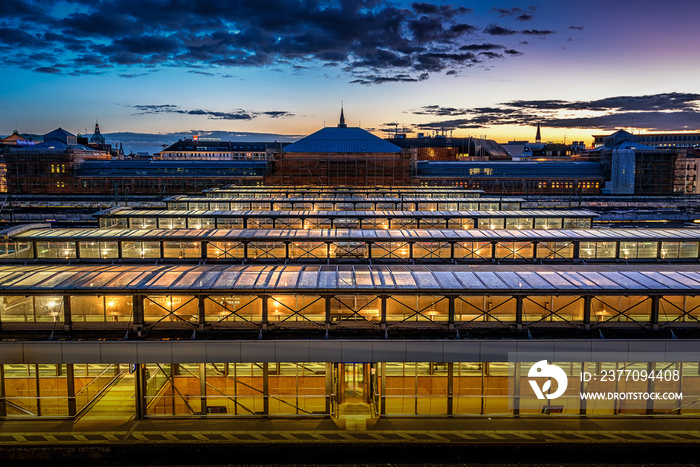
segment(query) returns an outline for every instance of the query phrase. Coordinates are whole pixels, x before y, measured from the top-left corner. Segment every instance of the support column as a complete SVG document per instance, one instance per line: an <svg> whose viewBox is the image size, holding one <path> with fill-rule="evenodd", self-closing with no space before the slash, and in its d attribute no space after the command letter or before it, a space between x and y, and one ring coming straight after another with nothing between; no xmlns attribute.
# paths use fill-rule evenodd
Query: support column
<svg viewBox="0 0 700 467"><path fill-rule="evenodd" d="M135 412L137 420L143 420L146 416L146 403L147 383L145 375L145 364L135 364Z"/></svg>
<svg viewBox="0 0 700 467"><path fill-rule="evenodd" d="M77 241L75 242L76 260L80 260L81 258L81 245L80 247L81 242L79 241Z"/></svg>
<svg viewBox="0 0 700 467"><path fill-rule="evenodd" d="M533 262L536 262L538 258L538 249L539 241L533 241Z"/></svg>
<svg viewBox="0 0 700 467"><path fill-rule="evenodd" d="M513 379L514 383L513 394L513 415L519 418L520 408L520 388L521 362L514 362L514 374Z"/></svg>
<svg viewBox="0 0 700 467"><path fill-rule="evenodd" d="M76 416L77 410L76 397L75 391L74 368L74 364L67 364L66 367L67 389L68 405L68 415L72 417Z"/></svg>
<svg viewBox="0 0 700 467"><path fill-rule="evenodd" d="M63 296L64 318L64 331L70 331L72 326L71 305L71 300L69 295Z"/></svg>
<svg viewBox="0 0 700 467"><path fill-rule="evenodd" d="M209 242L207 241L201 241L200 247L201 249L201 259L206 261L208 259L208 255L207 246Z"/></svg>
<svg viewBox="0 0 700 467"><path fill-rule="evenodd" d="M269 415L269 363L265 362L263 365L263 413L265 416Z"/></svg>
<svg viewBox="0 0 700 467"><path fill-rule="evenodd" d="M325 411L328 416L333 416L332 409L332 391L333 387L332 382L333 381L332 374L332 363L326 361L325 366Z"/></svg>
<svg viewBox="0 0 700 467"><path fill-rule="evenodd" d="M326 332L328 332L330 328L331 322L331 296L324 296L325 314L325 326Z"/></svg>
<svg viewBox="0 0 700 467"><path fill-rule="evenodd" d="M516 296L516 315L515 319L516 323L516 330L523 330L523 308L524 296Z"/></svg>
<svg viewBox="0 0 700 467"><path fill-rule="evenodd" d="M380 415L386 415L386 362L381 362L380 365L381 372L380 375L380 382L381 380L380 391L381 406Z"/></svg>
<svg viewBox="0 0 700 467"><path fill-rule="evenodd" d="M200 392L200 403L201 415L205 415L208 413L207 406L207 402L206 371L206 363L199 363Z"/></svg>
<svg viewBox="0 0 700 467"><path fill-rule="evenodd" d="M39 365L34 363L35 379L35 393L37 398L36 405L36 415L41 417L41 395L40 386L41 388L40 382Z"/></svg>
<svg viewBox="0 0 700 467"><path fill-rule="evenodd" d="M659 327L659 318L660 298L658 295L650 296L652 302L651 311L650 321L652 325L652 328L655 332Z"/></svg>
<svg viewBox="0 0 700 467"><path fill-rule="evenodd" d="M381 309L380 312L381 328L385 330L387 326L387 298L389 298L385 295L381 295L383 296L380 296L380 305Z"/></svg>
<svg viewBox="0 0 700 467"><path fill-rule="evenodd" d="M571 258L575 261L580 260L580 241L576 241L574 242L573 243L573 258Z"/></svg>
<svg viewBox="0 0 700 467"><path fill-rule="evenodd" d="M260 295L262 308L262 330L267 330L268 324L268 296L264 295Z"/></svg>
<svg viewBox="0 0 700 467"><path fill-rule="evenodd" d="M205 327L205 303L206 297L202 296L198 296L198 330L203 331Z"/></svg>
<svg viewBox="0 0 700 467"><path fill-rule="evenodd" d="M586 331L590 330L591 326L591 311L592 307L591 305L592 299L592 295L584 295L584 302L583 319L584 327Z"/></svg>
<svg viewBox="0 0 700 467"><path fill-rule="evenodd" d="M489 243L491 243L491 256L492 262L496 262L497 258L496 257L496 248L497 242L493 241Z"/></svg>
<svg viewBox="0 0 700 467"><path fill-rule="evenodd" d="M143 329L144 323L144 306L143 302L144 298L143 295L134 295L132 301L133 299L133 326L134 330L140 334Z"/></svg>
<svg viewBox="0 0 700 467"><path fill-rule="evenodd" d="M647 378L647 393L651 394L655 392L655 378ZM646 402L646 414L650 415L654 413L654 399L650 398ZM647 362L647 374L653 374L656 366L655 362Z"/></svg>
<svg viewBox="0 0 700 467"><path fill-rule="evenodd" d="M454 362L448 362L447 365L447 415L449 416L453 415L453 376Z"/></svg>
<svg viewBox="0 0 700 467"><path fill-rule="evenodd" d="M587 386L588 382L584 380L583 375L587 370L587 363L582 361L581 365L580 388L580 393L587 393ZM587 407L587 399L582 397L580 401L579 415L586 417Z"/></svg>
<svg viewBox="0 0 700 467"><path fill-rule="evenodd" d="M123 242L121 241L117 241L117 256L120 261L123 257Z"/></svg>
<svg viewBox="0 0 700 467"><path fill-rule="evenodd" d="M455 297L453 296L448 296L448 329L453 330L455 326Z"/></svg>
<svg viewBox="0 0 700 467"><path fill-rule="evenodd" d="M5 399L6 395L5 389L4 366L5 365L0 363L0 417L5 417L7 414L6 403Z"/></svg>

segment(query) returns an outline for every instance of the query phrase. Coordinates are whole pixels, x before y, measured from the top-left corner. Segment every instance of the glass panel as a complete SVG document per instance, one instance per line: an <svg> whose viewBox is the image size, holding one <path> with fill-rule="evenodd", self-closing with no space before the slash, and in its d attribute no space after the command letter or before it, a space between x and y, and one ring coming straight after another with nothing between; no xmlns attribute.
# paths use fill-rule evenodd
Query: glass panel
<svg viewBox="0 0 700 467"><path fill-rule="evenodd" d="M317 296L295 295L279 295L271 297L268 306L268 320L271 325L282 324L282 325L301 324L309 324L312 322L321 323L325 323L325 301L323 297Z"/></svg>
<svg viewBox="0 0 700 467"><path fill-rule="evenodd" d="M239 229L243 228L243 218L225 217L221 217L216 219L217 228L222 229Z"/></svg>
<svg viewBox="0 0 700 467"><path fill-rule="evenodd" d="M173 242L165 241L163 244L163 252L164 258L201 258L201 242Z"/></svg>
<svg viewBox="0 0 700 467"><path fill-rule="evenodd" d="M381 318L381 301L378 296L368 295L337 295L330 298L330 318L332 323L345 325L360 324L371 322L378 323Z"/></svg>
<svg viewBox="0 0 700 467"><path fill-rule="evenodd" d="M475 259L490 260L492 256L492 246L490 242L459 242L455 244L455 259Z"/></svg>
<svg viewBox="0 0 700 467"><path fill-rule="evenodd" d="M562 218L534 218L534 229L562 229Z"/></svg>
<svg viewBox="0 0 700 467"><path fill-rule="evenodd" d="M379 242L371 244L371 253L372 259L407 259L411 256L408 242Z"/></svg>
<svg viewBox="0 0 700 467"><path fill-rule="evenodd" d="M154 296L146 296L143 303L144 309L144 322L152 326L165 327L172 327L193 326L198 324L198 301L196 297L184 295L156 295Z"/></svg>
<svg viewBox="0 0 700 467"><path fill-rule="evenodd" d="M455 301L455 322L460 322L465 323L475 321L494 321L511 322L515 321L516 311L516 301L515 297L507 296L459 296Z"/></svg>
<svg viewBox="0 0 700 467"><path fill-rule="evenodd" d="M574 250L574 246L573 242L540 242L537 247L537 259L573 259Z"/></svg>
<svg viewBox="0 0 700 467"><path fill-rule="evenodd" d="M286 259L286 245L282 242L250 242L248 245L248 257L252 259L267 259L271 258L276 259Z"/></svg>
<svg viewBox="0 0 700 467"><path fill-rule="evenodd" d="M474 219L470 218L460 218L462 219L456 218L458 219L449 219L448 224L448 228L453 229L474 229Z"/></svg>
<svg viewBox="0 0 700 467"><path fill-rule="evenodd" d="M449 307L449 301L443 296L410 296L392 295L387 300L387 322L392 321L406 322L407 321L433 321L446 322L448 319Z"/></svg>
<svg viewBox="0 0 700 467"><path fill-rule="evenodd" d="M413 246L413 259L449 259L451 255L451 244L446 242L416 242Z"/></svg>
<svg viewBox="0 0 700 467"><path fill-rule="evenodd" d="M254 326L262 322L262 298L254 295L248 295L236 296L233 295L229 296L210 296L205 298L205 321L217 327L227 327Z"/></svg>
<svg viewBox="0 0 700 467"><path fill-rule="evenodd" d="M323 242L291 242L289 246L290 250L290 258L297 259L305 259L309 258L318 259L326 259L327 255L327 244Z"/></svg>
<svg viewBox="0 0 700 467"><path fill-rule="evenodd" d="M505 224L504 218L478 218L478 229L485 229L489 230L494 229L503 229Z"/></svg>
<svg viewBox="0 0 700 467"><path fill-rule="evenodd" d="M161 258L160 249L160 242L122 242L122 258Z"/></svg>
<svg viewBox="0 0 700 467"><path fill-rule="evenodd" d="M243 243L239 242L208 242L207 247L207 257L213 259L233 258L240 259L244 258L244 250Z"/></svg>
<svg viewBox="0 0 700 467"><path fill-rule="evenodd" d="M69 259L76 258L76 244L73 242L37 242L37 254L38 258L63 259Z"/></svg>
<svg viewBox="0 0 700 467"><path fill-rule="evenodd" d="M650 297L640 296L594 296L591 302L591 322L596 321L600 323L609 322L649 322L651 318L651 309L652 301Z"/></svg>
<svg viewBox="0 0 700 467"><path fill-rule="evenodd" d="M0 320L4 323L64 323L64 318L63 297L59 296L5 296L0 299Z"/></svg>
<svg viewBox="0 0 700 467"><path fill-rule="evenodd" d="M496 257L500 259L533 259L534 255L534 245L530 242L498 242L496 245Z"/></svg>
<svg viewBox="0 0 700 467"><path fill-rule="evenodd" d="M518 229L520 230L525 229L533 229L533 218L505 218L505 229Z"/></svg>
<svg viewBox="0 0 700 467"><path fill-rule="evenodd" d="M133 321L133 305L131 296L71 296L71 318L73 323L88 323L92 322L107 323L123 323L126 325Z"/></svg>
<svg viewBox="0 0 700 467"><path fill-rule="evenodd" d="M188 218L187 223L188 227L194 229L211 229L215 228L215 218Z"/></svg>

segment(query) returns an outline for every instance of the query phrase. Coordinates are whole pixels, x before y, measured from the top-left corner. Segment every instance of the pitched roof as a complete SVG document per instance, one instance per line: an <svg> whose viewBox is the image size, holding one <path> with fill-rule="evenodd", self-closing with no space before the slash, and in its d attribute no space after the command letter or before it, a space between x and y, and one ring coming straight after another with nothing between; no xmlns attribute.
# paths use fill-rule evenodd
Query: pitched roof
<svg viewBox="0 0 700 467"><path fill-rule="evenodd" d="M290 153L399 153L401 148L370 133L358 127L328 127L315 132L285 147L284 151Z"/></svg>

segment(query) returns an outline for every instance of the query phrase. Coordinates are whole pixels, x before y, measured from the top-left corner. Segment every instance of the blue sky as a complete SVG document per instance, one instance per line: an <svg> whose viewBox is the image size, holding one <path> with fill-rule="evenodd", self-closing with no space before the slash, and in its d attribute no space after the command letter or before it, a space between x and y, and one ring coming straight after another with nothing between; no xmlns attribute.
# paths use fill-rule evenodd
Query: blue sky
<svg viewBox="0 0 700 467"><path fill-rule="evenodd" d="M169 140L176 134L196 132L236 139L290 139L336 123L342 99L348 122L382 134L395 124L414 133L445 129L457 136L486 136L501 141L533 138L536 121L542 121L544 140L588 140L591 134L634 125L641 131L699 129L700 122L698 86L700 2L671 0L662 3L633 1L431 2L233 0L221 2L130 0L40 2L4 0L0 20L0 47L4 87L0 104L0 135L13 131L42 134L60 126L74 132L91 132L96 118L112 140Z"/></svg>

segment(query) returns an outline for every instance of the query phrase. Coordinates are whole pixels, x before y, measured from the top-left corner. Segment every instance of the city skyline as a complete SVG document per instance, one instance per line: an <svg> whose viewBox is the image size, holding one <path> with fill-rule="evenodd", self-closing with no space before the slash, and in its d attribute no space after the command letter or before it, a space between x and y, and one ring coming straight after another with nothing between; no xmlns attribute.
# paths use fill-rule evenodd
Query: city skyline
<svg viewBox="0 0 700 467"><path fill-rule="evenodd" d="M321 2L265 4L264 8L254 2L236 1L211 7L192 5L137 4L124 0L96 4L79 1L55 2L46 8L27 2L9 2L0 24L0 38L5 86L0 131L44 134L59 126L73 132L91 132L96 120L112 141L136 141L157 135L167 139L190 133L244 139L293 139L337 122L341 100L349 123L383 135L396 129L429 134L443 129L457 136L483 136L500 141L534 138L534 127L541 121L544 141L583 140L590 144L591 135L620 128L635 128L639 131L695 130L700 127L699 95L692 79L698 65L696 45L700 34L692 23L700 6L678 1L665 2L664 8L626 1L563 5L553 1L519 2Z"/></svg>

